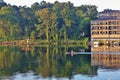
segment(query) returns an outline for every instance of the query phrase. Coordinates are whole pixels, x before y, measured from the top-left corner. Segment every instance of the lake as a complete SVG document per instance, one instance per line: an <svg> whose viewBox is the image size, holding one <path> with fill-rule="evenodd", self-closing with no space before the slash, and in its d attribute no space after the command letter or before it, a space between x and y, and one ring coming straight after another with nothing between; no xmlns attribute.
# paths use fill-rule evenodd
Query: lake
<svg viewBox="0 0 120 80"><path fill-rule="evenodd" d="M61 45L51 45L35 46L31 46L27 45L25 46L20 47L16 46L0 46L0 80L120 80L120 46L94 46L92 47L84 45L83 46L69 45L65 46Z"/></svg>

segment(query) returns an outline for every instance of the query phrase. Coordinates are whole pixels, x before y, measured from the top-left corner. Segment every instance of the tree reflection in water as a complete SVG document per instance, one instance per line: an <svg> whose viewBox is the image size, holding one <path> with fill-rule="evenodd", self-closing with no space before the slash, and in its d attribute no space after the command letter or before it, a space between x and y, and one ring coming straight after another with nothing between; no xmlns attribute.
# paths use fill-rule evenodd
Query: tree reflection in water
<svg viewBox="0 0 120 80"><path fill-rule="evenodd" d="M27 49L26 51L21 48L22 47L17 47L1 46L0 49L0 76L5 77L15 76L13 75L16 73L25 73L31 71L35 72L34 73L34 75L40 75L45 78L50 78L48 77L55 76L57 78L64 77L73 78L71 77L75 74L81 74L90 76L92 75L96 75L97 73L97 67L91 67L91 54L87 54L85 55L81 54L72 56L71 55L67 55L65 54L66 52L71 50L78 51L82 48L83 49L85 48L78 46L71 46L73 47L67 46L61 46L51 45L47 45L45 46L29 46L30 50ZM88 52L88 49L87 50Z"/></svg>

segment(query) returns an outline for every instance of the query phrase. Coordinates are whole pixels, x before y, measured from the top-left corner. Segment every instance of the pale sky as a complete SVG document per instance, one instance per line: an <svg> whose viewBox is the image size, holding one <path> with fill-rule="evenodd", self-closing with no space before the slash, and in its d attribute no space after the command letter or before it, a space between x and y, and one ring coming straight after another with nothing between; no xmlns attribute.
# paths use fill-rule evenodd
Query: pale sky
<svg viewBox="0 0 120 80"><path fill-rule="evenodd" d="M43 1L54 3L54 1L64 2L68 2L69 1L75 4L73 5L75 6L79 6L83 4L84 5L85 4L92 5L96 5L98 7L98 11L101 11L105 9L109 9L120 10L120 4L119 0L45 0ZM25 5L30 7L31 5L32 4L36 2L40 2L44 0L4 0L5 2L10 4L13 5L21 6L19 5L24 6Z"/></svg>

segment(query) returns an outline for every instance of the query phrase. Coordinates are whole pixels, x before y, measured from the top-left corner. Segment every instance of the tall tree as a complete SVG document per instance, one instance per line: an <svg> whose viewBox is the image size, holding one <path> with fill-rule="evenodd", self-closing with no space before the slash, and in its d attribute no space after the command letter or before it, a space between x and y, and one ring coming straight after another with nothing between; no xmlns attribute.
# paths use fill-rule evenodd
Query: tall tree
<svg viewBox="0 0 120 80"><path fill-rule="evenodd" d="M11 36L12 38L12 36L16 37L16 33L19 33L20 32L19 21L17 18L15 11L12 7L8 6L5 6L1 8L0 13L0 17L1 23L0 27L3 32L2 35L4 35L4 39L5 37L7 41L8 39L8 37Z"/></svg>
<svg viewBox="0 0 120 80"><path fill-rule="evenodd" d="M36 11L36 16L38 16L38 20L39 24L36 26L37 28L38 33L40 37L45 37L48 42L50 42L52 40L58 39L54 36L56 36L55 33L57 34L57 17L55 13L50 12L50 10L46 8L38 11Z"/></svg>
<svg viewBox="0 0 120 80"><path fill-rule="evenodd" d="M34 14L31 9L26 7L25 5L24 7L20 7L19 11L21 15L23 21L20 23L23 25L21 25L23 29L23 33L26 37L30 37L30 33L32 32L32 28L34 31L34 25L36 20L35 19Z"/></svg>

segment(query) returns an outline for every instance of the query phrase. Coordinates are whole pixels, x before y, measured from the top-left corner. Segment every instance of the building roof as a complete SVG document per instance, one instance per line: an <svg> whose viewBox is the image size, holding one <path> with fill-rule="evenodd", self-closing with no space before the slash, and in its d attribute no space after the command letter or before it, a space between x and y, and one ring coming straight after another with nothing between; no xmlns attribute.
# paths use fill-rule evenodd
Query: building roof
<svg viewBox="0 0 120 80"><path fill-rule="evenodd" d="M106 9L104 11L100 12L99 13L99 14L104 13L109 13L114 12L112 13L120 12L120 10L116 10Z"/></svg>
<svg viewBox="0 0 120 80"><path fill-rule="evenodd" d="M109 18L99 18L95 20L120 20L120 18L111 18L107 17Z"/></svg>

